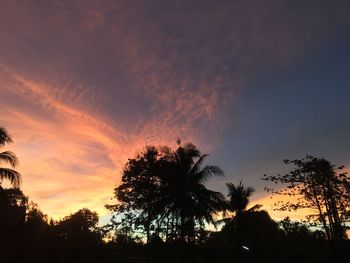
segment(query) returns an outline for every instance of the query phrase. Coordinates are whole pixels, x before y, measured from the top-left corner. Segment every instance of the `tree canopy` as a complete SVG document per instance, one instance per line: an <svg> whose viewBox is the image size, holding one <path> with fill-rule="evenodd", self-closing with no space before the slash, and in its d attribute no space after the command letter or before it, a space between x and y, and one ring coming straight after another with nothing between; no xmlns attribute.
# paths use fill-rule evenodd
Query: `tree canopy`
<svg viewBox="0 0 350 263"><path fill-rule="evenodd" d="M290 172L283 175L271 176L264 175L263 180L269 181L286 186L281 189L275 189L265 188L268 192L296 197L296 202L290 201L280 203L279 210L296 210L306 208L314 210L315 214L308 215L307 219L311 221L318 222L322 225L326 233L327 238L331 240L345 239L345 222L349 220L350 198L350 179L346 172L336 172L336 170L341 171L345 167L341 166L337 168L326 159L307 155L304 159L285 160L285 164L290 164L294 166Z"/></svg>
<svg viewBox="0 0 350 263"><path fill-rule="evenodd" d="M168 147L147 147L142 153L137 155L135 159L129 159L125 167L122 178L122 184L115 189L115 195L120 204L112 206L107 206L112 210L120 213L124 213L125 219L132 219L131 221L125 220L123 222L129 222L135 228L140 228L145 231L148 238L151 232L158 235L162 234L167 240L172 239L179 239L194 242L196 234L196 228L203 228L205 223L215 223L213 217L223 206L223 195L218 192L212 191L206 188L204 184L211 176L223 176L222 170L216 166L201 166L208 155L202 154L193 144L189 143L182 146L180 140L177 147L174 151Z"/></svg>

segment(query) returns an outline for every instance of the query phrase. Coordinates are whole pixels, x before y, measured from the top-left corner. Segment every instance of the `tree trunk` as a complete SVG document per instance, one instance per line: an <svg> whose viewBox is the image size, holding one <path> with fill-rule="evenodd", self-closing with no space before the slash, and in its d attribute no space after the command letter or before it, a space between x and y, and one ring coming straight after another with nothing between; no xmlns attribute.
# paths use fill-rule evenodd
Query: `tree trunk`
<svg viewBox="0 0 350 263"><path fill-rule="evenodd" d="M321 223L322 223L325 230L326 234L328 240L331 240L331 236L329 230L327 226L327 223L324 217L324 215L322 209L322 208L318 199L317 195L314 190L313 193L315 200L317 208L318 209Z"/></svg>

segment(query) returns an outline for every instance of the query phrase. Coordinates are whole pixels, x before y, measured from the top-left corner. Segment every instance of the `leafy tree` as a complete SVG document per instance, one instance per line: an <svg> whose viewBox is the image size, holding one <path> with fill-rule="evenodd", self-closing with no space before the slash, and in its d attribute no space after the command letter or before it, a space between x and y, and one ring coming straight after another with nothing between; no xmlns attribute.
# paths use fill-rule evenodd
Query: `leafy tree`
<svg viewBox="0 0 350 263"><path fill-rule="evenodd" d="M25 222L26 230L33 236L37 236L35 237L41 236L45 236L46 233L49 227L47 215L42 212L39 208L37 204L33 202L30 202L27 206L26 217Z"/></svg>
<svg viewBox="0 0 350 263"><path fill-rule="evenodd" d="M162 171L161 164L164 157L164 149L160 150L155 147L146 147L144 151L136 156L134 159L129 159L126 165L123 172L121 185L114 189L114 193L119 203L116 205L107 205L106 207L111 210L123 214L123 218L120 222L120 216L112 218L112 226L121 234L126 236L133 230L141 228L146 232L147 240L149 240L151 233L154 228L153 222L158 215L155 211L155 200L158 198L160 182L160 174Z"/></svg>
<svg viewBox="0 0 350 263"><path fill-rule="evenodd" d="M285 234L287 239L292 240L295 242L301 241L302 240L309 239L313 237L317 237L322 239L322 236L318 231L312 232L305 223L300 222L296 221L292 221L289 217L287 217L280 221L279 220L279 224Z"/></svg>
<svg viewBox="0 0 350 263"><path fill-rule="evenodd" d="M1 182L4 178L5 179L9 180L14 187L19 187L21 179L21 175L16 171L12 169L3 167L0 167L0 188L1 186ZM2 163L6 163L10 165L11 167L15 167L17 165L18 161L17 157L16 156L13 152L9 151L4 151L6 152L0 152L0 164ZM12 139L4 128L0 127L0 147L4 146L7 142L8 143L12 142Z"/></svg>
<svg viewBox="0 0 350 263"><path fill-rule="evenodd" d="M25 225L26 230L32 229L36 233L40 227L41 228L48 226L47 220L48 222L47 216L41 211L36 203L28 201L28 197L18 188L10 188L6 189L1 188L0 191L0 207L1 221L11 221L9 222L5 222L5 225L18 225L18 221Z"/></svg>
<svg viewBox="0 0 350 263"><path fill-rule="evenodd" d="M97 225L98 225L99 218L97 213L90 210L86 208L84 208L71 215L64 218L56 224L56 232L59 238L64 239L82 242L82 243L90 241L98 241L100 237L99 229Z"/></svg>
<svg viewBox="0 0 350 263"><path fill-rule="evenodd" d="M39 221L47 223L48 222L48 218L47 215L42 212L39 208L38 204L35 203L31 201L28 205L27 209L26 218L26 222L35 222Z"/></svg>
<svg viewBox="0 0 350 263"><path fill-rule="evenodd" d="M0 188L0 228L3 227L7 228L10 227L15 227L24 224L25 220L26 207L28 203L28 199L19 188L10 188L8 189Z"/></svg>
<svg viewBox="0 0 350 263"><path fill-rule="evenodd" d="M167 239L180 239L194 242L195 236L195 230L197 226L203 228L205 222L214 223L213 216L216 212L222 208L222 204L224 199L221 193L212 191L207 189L204 184L210 177L224 174L217 166L207 166L201 167L207 155L202 155L198 149L192 144L188 143L182 146L179 140L177 150L172 150L168 147L146 147L145 151L138 155L133 159L129 159L125 167L122 178L122 184L117 187L114 192L119 204L106 206L111 210L117 212L122 213L126 220L122 220L118 226L129 227L136 229L142 228L145 232L148 239L152 233L158 234L163 233ZM123 225L126 221L129 226Z"/></svg>
<svg viewBox="0 0 350 263"><path fill-rule="evenodd" d="M289 258L293 259L293 262L297 261L298 262L319 262L323 259L327 258L329 251L329 247L325 241L325 237L324 232L317 229L312 230L307 222L292 221L288 216L282 220L278 222L280 227L282 236L281 243L281 248L285 256Z"/></svg>
<svg viewBox="0 0 350 263"><path fill-rule="evenodd" d="M295 198L296 202L290 201L278 203L278 209L283 210L296 210L305 208L312 209L317 213L308 216L307 220L314 221L321 223L329 240L340 240L345 238L345 227L344 223L349 219L350 198L350 180L346 173L336 173L336 167L327 160L323 158L318 158L308 155L304 158L299 160L285 160L284 163L294 165L294 169L284 175L270 176L264 175L263 180L274 182L274 183L286 185L286 187L278 190L266 188L267 191L276 194L288 195ZM341 171L344 167L343 166L338 168Z"/></svg>
<svg viewBox="0 0 350 263"><path fill-rule="evenodd" d="M28 199L23 193L20 189L16 188L1 188L0 191L0 204L3 205L17 207L26 207L28 204Z"/></svg>

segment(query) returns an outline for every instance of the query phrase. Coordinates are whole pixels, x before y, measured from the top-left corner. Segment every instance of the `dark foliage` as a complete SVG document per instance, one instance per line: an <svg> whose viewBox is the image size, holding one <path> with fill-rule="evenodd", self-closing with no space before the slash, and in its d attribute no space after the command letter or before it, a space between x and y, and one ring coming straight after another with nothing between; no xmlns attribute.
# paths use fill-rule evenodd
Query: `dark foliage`
<svg viewBox="0 0 350 263"><path fill-rule="evenodd" d="M336 173L336 167L326 160L322 158L318 158L308 155L300 160L292 160L294 161L285 160L285 163L294 165L294 169L285 175L269 176L264 175L263 180L270 181L278 184L284 184L284 188L278 190L265 188L270 192L277 194L287 195L295 197L295 202L290 201L286 202L282 202L278 204L280 210L296 210L306 208L315 210L316 214L311 214L306 218L310 221L319 222L326 234L327 239L332 240L340 240L345 239L345 232L346 228L345 223L349 220L350 198L350 179L346 173ZM344 167L343 166L338 168L341 171Z"/></svg>
<svg viewBox="0 0 350 263"><path fill-rule="evenodd" d="M217 166L201 166L207 155L202 155L196 147L189 143L182 146L179 141L179 147L174 151L167 147L148 147L134 159L129 159L123 173L122 184L115 189L115 196L120 203L107 207L123 216L121 222L111 221L115 228L125 234L140 231L146 234L148 241L151 235L156 235L169 242L180 240L188 242L195 242L198 231L203 231L205 222L215 223L213 216L223 208L224 199L222 194L207 189L204 184L210 177L224 174Z"/></svg>

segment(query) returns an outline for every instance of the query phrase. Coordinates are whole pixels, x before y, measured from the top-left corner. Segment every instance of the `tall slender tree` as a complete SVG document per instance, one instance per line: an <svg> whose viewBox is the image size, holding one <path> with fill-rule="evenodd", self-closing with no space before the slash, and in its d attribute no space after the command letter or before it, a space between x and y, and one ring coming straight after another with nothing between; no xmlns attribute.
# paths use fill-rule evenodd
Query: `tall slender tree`
<svg viewBox="0 0 350 263"><path fill-rule="evenodd" d="M223 172L219 167L210 165L202 166L208 154L201 154L197 147L190 143L182 145L180 140L178 140L178 148L173 152L171 156L167 175L161 178L160 196L160 200L166 216L174 218L177 223L176 227L182 240L186 240L190 242L194 241L195 237L195 226L204 227L205 222L215 224L214 215L223 208L224 197L221 193L207 189L205 186L206 181L214 176L224 176Z"/></svg>
<svg viewBox="0 0 350 263"><path fill-rule="evenodd" d="M227 231L234 234L233 243L234 247L232 248L238 253L238 257L242 255L243 241L244 235L243 231L244 225L244 221L253 219L256 217L258 220L261 216L265 216L264 212L256 212L262 205L255 205L251 208L247 210L247 207L250 201L249 199L254 192L254 188L250 187L245 187L242 180L237 185L230 183L226 183L228 190L228 196L229 198L226 203L226 209L234 214L233 216L222 219L221 222L225 222L226 224L222 230Z"/></svg>
<svg viewBox="0 0 350 263"><path fill-rule="evenodd" d="M14 187L19 187L21 180L21 174L16 171L10 168L0 167L0 188L1 186L1 181L5 179L9 180ZM3 151L5 152L0 152L0 164L3 163L9 164L13 169L17 164L18 160L16 156L13 152L9 151ZM4 128L0 127L0 147L3 147L6 143L10 143L13 141L12 140L8 133Z"/></svg>
<svg viewBox="0 0 350 263"><path fill-rule="evenodd" d="M262 180L270 181L276 183L280 183L287 186L281 189L272 189L266 188L267 191L277 194L288 195L297 199L282 203L277 209L284 210L295 210L307 208L317 212L308 216L307 219L318 222L322 225L329 240L340 240L345 238L345 222L349 221L350 199L350 179L347 173L341 172L337 173L335 165L331 164L328 160L308 155L304 158L299 160L285 160L284 163L295 165L292 170L284 175L270 176L264 176ZM342 166L337 169L341 170L345 167Z"/></svg>

